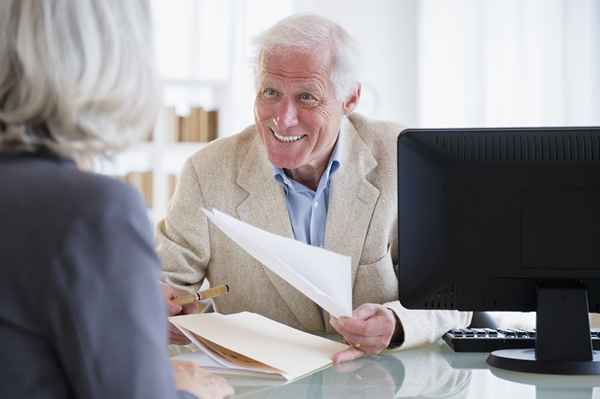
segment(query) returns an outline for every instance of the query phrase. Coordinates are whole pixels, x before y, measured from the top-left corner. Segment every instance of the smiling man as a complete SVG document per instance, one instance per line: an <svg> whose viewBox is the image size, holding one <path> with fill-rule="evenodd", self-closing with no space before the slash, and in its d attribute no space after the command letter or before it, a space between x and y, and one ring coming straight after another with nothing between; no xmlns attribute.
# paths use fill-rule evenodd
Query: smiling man
<svg viewBox="0 0 600 399"><path fill-rule="evenodd" d="M327 165L337 141L342 117L350 114L358 102L360 95L360 85L355 85L343 100L337 100L335 86L330 82L329 76L333 66L331 52L326 44L320 47L307 49L298 46L286 48L280 45L262 52L260 56L257 80L257 95L255 105L256 127L266 148L270 160L283 178L284 174L313 191L317 191L319 181Z"/></svg>
<svg viewBox="0 0 600 399"><path fill-rule="evenodd" d="M214 142L190 158L184 168L167 216L158 226L158 252L162 260L165 285L163 290L170 314L187 313L194 310L175 305L172 299L183 289L197 289L206 277L212 285L229 284L231 294L215 299L217 310L223 313L250 311L307 331L340 334L353 347L336 355L334 361L340 362L380 352L390 347L410 347L436 340L448 329L467 326L471 314L449 311L409 311L398 303L398 286L393 267L397 260L396 138L401 128L395 124L370 120L353 112L360 100L361 88L356 72L359 56L348 33L337 24L318 16L302 15L284 19L257 38L255 124L240 133ZM248 255L208 222L202 207L216 208L265 230L352 257L354 317L334 319L306 297Z"/></svg>

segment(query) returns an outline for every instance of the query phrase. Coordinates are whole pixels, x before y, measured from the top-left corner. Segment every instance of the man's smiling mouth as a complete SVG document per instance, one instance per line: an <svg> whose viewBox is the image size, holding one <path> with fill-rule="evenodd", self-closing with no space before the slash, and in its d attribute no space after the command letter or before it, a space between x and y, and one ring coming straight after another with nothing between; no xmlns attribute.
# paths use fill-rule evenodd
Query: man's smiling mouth
<svg viewBox="0 0 600 399"><path fill-rule="evenodd" d="M279 141L285 143L291 143L299 141L306 137L306 135L294 136L284 136L280 135L274 131L270 126L269 129L274 137Z"/></svg>

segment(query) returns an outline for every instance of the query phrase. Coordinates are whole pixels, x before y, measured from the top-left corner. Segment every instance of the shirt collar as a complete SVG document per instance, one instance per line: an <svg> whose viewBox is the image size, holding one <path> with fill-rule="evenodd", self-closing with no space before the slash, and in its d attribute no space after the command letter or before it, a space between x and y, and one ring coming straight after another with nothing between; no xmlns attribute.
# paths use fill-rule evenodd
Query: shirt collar
<svg viewBox="0 0 600 399"><path fill-rule="evenodd" d="M320 179L319 187L317 189L318 192L321 188L323 181L328 183L331 176L338 170L341 165L340 152L340 136L338 133L338 138L335 145L329 160L328 164L323 173ZM273 175L276 181L283 185L285 187L291 186L290 178L286 175L283 169L272 165L273 171Z"/></svg>

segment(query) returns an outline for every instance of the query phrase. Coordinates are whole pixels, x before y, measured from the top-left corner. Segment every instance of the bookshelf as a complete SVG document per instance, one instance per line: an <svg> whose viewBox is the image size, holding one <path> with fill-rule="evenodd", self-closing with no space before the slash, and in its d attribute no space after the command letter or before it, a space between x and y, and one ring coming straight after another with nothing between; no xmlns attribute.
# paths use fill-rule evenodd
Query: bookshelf
<svg viewBox="0 0 600 399"><path fill-rule="evenodd" d="M130 184L141 192L147 207L151 221L155 224L165 216L170 198L174 190L177 179L185 161L196 152L219 135L219 105L215 99L214 92L222 86L222 82L197 80L164 80L164 104L158 116L155 128L148 140L133 146L113 159L97 162L94 169L98 172L116 177Z"/></svg>

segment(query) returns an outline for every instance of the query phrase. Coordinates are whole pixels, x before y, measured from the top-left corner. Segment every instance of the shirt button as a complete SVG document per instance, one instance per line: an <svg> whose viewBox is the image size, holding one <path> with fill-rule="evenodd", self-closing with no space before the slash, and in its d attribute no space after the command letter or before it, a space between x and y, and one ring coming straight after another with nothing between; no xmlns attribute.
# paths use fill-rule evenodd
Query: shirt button
<svg viewBox="0 0 600 399"><path fill-rule="evenodd" d="M313 204L313 207L317 208L316 207L318 206L319 202L317 201L316 200Z"/></svg>

